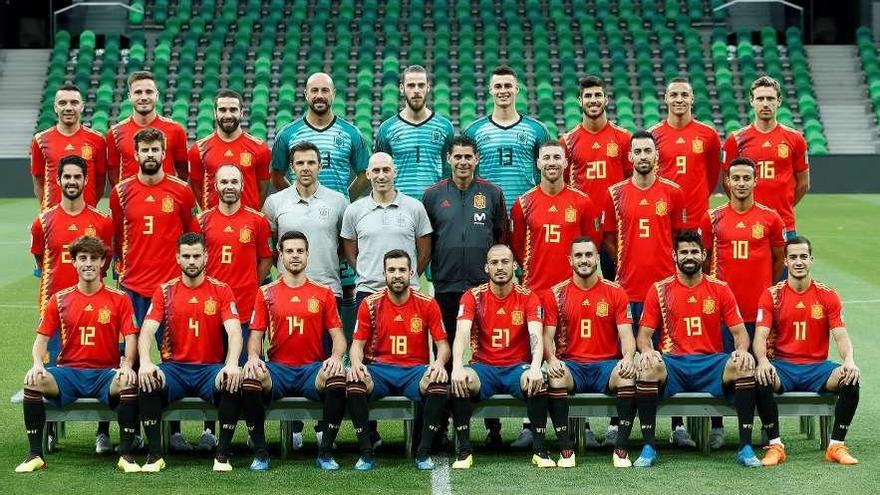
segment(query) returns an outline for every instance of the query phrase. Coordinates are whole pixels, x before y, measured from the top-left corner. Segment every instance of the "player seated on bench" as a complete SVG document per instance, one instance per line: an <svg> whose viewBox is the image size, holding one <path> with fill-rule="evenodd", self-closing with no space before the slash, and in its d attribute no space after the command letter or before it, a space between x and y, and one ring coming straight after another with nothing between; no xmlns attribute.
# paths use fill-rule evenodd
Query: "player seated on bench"
<svg viewBox="0 0 880 495"><path fill-rule="evenodd" d="M14 470L19 473L30 472L47 467L43 458L42 441L46 418L44 396L59 407L64 407L80 398L96 398L103 404L116 410L120 429L120 455L117 466L125 472L136 472L141 470L131 457L131 446L137 422L137 377L132 368L137 354L137 329L134 325L131 302L123 292L104 286L102 274L107 248L96 237L84 236L73 242L68 249L78 276L77 285L57 292L49 299L38 328L32 353L33 365L25 377L23 404L25 426L30 446L29 456ZM56 366L45 367L43 362L50 338L60 332L62 347ZM124 356L120 362L119 336L124 336Z"/></svg>

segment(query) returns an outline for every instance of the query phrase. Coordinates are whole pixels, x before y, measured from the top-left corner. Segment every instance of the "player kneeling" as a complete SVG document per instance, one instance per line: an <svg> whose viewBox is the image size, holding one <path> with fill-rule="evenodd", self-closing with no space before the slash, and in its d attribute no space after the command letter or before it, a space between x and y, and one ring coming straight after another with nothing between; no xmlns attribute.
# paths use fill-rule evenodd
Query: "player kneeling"
<svg viewBox="0 0 880 495"><path fill-rule="evenodd" d="M568 424L568 393L616 393L619 424L612 461L615 467L628 467L632 465L626 449L635 413L635 386L636 370L634 365L635 341L626 293L620 286L601 278L598 269L600 259L596 245L588 236L573 239L569 254L569 260L573 273L571 278L554 286L547 300L544 341L549 377L549 411L558 438L569 438L564 432ZM558 467L574 467L574 454L567 455L564 449ZM562 448L571 449L570 442Z"/></svg>
<svg viewBox="0 0 880 495"><path fill-rule="evenodd" d="M190 396L197 396L208 402L216 405L220 429L219 441L213 465L213 471L232 471L229 459L229 448L240 413L241 399L239 392L242 377L238 362L242 346L242 335L233 293L227 284L205 276L204 272L207 260L204 237L200 234L186 232L178 240L177 261L182 272L181 276L161 285L155 292L139 338L140 368L138 374L140 389L140 410L145 432L149 442L149 452L146 462L141 469L145 472L160 472L166 465L162 453L160 430L161 413L165 405ZM161 325L163 329L160 351L162 362L157 366L151 361L151 349L157 330ZM224 364L224 329L227 337L227 347Z"/></svg>
<svg viewBox="0 0 880 495"><path fill-rule="evenodd" d="M123 292L104 287L102 275L107 249L97 238L85 236L76 240L69 247L70 257L78 275L77 285L57 292L49 299L39 325L32 353L33 365L25 377L23 404L24 420L30 447L29 456L14 470L19 473L30 472L47 467L43 458L42 441L46 418L44 396L59 407L64 407L80 398L94 398L116 410L119 422L120 439L118 467L125 472L137 472L141 469L132 459L130 452L137 421L137 375L132 369L137 353L137 329L134 325L132 307L129 299ZM62 346L56 366L44 367L43 361L50 338L60 331ZM121 334L125 340L125 354L120 364L118 339Z"/></svg>
<svg viewBox="0 0 880 495"><path fill-rule="evenodd" d="M409 287L413 271L409 255L403 250L396 249L386 252L383 260L386 289L365 298L359 307L357 322L350 351L351 366L348 373L347 402L359 445L360 455L354 470L369 470L374 467L373 450L369 426L369 400L376 400L392 395L403 395L414 401L425 401L421 439L416 454L416 466L423 470L433 469L434 463L430 456L434 436L440 430L448 395L448 378L445 367L450 351L439 307L433 298ZM429 361L430 343L429 334L437 349L434 361Z"/></svg>
<svg viewBox="0 0 880 495"><path fill-rule="evenodd" d="M640 353L636 398L644 442L641 455L633 464L638 467L649 467L655 465L658 457L654 443L658 390L662 387L662 397L666 398L681 392L703 392L721 398L733 388L733 396L738 418L740 443L736 462L747 467L760 467L761 463L755 455L751 445L751 438L755 409L754 358L748 353L749 339L733 295L726 283L702 274L701 270L706 254L699 233L684 230L674 238L674 253L677 270L676 275L655 283L647 294L637 342ZM727 325L734 337L735 349L730 355L723 352L722 322ZM656 328L662 328L659 353L653 349L651 337Z"/></svg>
<svg viewBox="0 0 880 495"><path fill-rule="evenodd" d="M858 464L858 460L849 453L844 440L858 404L860 372L854 361L852 345L841 315L842 307L839 296L833 289L811 278L810 271L813 260L810 241L803 237L796 237L786 242L784 262L788 270L788 279L766 290L760 299L754 349L758 362L756 373L758 384L757 406L759 414L771 441L762 462L766 466L777 465L786 459L784 447L779 437L778 410L773 392L830 392L838 395L831 441L825 453L826 460L846 465ZM829 335L834 337L843 365L828 361Z"/></svg>
<svg viewBox="0 0 880 495"><path fill-rule="evenodd" d="M316 466L326 470L337 470L339 466L332 456L332 446L338 433L345 409L346 378L342 360L347 346L333 291L326 286L317 283L306 277L309 252L308 240L301 231L289 231L278 240L278 248L284 270L280 279L262 287L257 292L254 313L251 321L248 348L249 358L244 367L243 396L243 408L255 455L250 470L263 472L270 467L264 428L267 401L288 397L302 397L323 402L323 417L326 427L320 443ZM267 331L269 336L268 362L261 360L263 339ZM329 334L332 341L332 355L327 358L323 339Z"/></svg>
<svg viewBox="0 0 880 495"><path fill-rule="evenodd" d="M452 388L454 396L452 409L458 444L457 458L452 467L456 469L468 469L473 463L469 426L472 413L472 399L485 400L496 394L505 393L526 401L528 417L534 431L532 463L543 468L557 465L550 457L544 445L548 406L547 385L541 370L543 360L542 325L542 309L537 295L512 281L516 266L511 249L503 245L495 245L488 250L486 268L489 282L466 291L461 300L453 354ZM574 455L567 440L568 432L560 429L560 443L571 455L560 459L565 464L574 465ZM473 350L473 357L468 368L463 365L464 350L469 344Z"/></svg>

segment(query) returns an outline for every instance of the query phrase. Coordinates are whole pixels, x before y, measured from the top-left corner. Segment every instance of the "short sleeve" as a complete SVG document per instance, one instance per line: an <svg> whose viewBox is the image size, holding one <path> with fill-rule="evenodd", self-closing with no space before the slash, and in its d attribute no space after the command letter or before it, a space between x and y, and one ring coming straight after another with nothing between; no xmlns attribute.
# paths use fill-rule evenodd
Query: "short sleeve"
<svg viewBox="0 0 880 495"><path fill-rule="evenodd" d="M725 284L720 287L720 296L722 300L722 314L725 325L730 328L743 323L742 317L739 310L734 296L729 286Z"/></svg>
<svg viewBox="0 0 880 495"><path fill-rule="evenodd" d="M31 235L30 251L33 256L42 256L45 248L45 242L42 225L38 216L33 222L30 229Z"/></svg>
<svg viewBox="0 0 880 495"><path fill-rule="evenodd" d="M326 290L324 299L325 299L323 318L323 324L325 329L335 329L342 328L342 324L338 309L337 307L335 295L331 290Z"/></svg>
<svg viewBox="0 0 880 495"><path fill-rule="evenodd" d="M772 328L774 315L774 306L772 296L770 290L764 290L759 299L756 322L756 327L761 327Z"/></svg>
<svg viewBox="0 0 880 495"><path fill-rule="evenodd" d="M346 209L343 216L342 227L340 232L340 236L345 239L352 240L356 240L357 238L355 211L355 204L351 204Z"/></svg>
<svg viewBox="0 0 880 495"><path fill-rule="evenodd" d="M795 173L803 172L809 170L808 154L807 145L803 137L800 133L797 133L794 149L792 156L793 169Z"/></svg>
<svg viewBox="0 0 880 495"><path fill-rule="evenodd" d="M738 148L735 136L734 134L730 134L727 138L722 149L722 170L726 172L733 159L737 158L738 152Z"/></svg>
<svg viewBox="0 0 880 495"><path fill-rule="evenodd" d="M372 327L372 321L368 304L368 300L364 299L361 303L358 309L357 316L356 325L352 336L353 340L367 341L372 335L374 330Z"/></svg>
<svg viewBox="0 0 880 495"><path fill-rule="evenodd" d="M592 238L597 246L601 247L601 227L600 223L601 213L594 202L589 196L584 196L581 211L581 225L582 233Z"/></svg>
<svg viewBox="0 0 880 495"><path fill-rule="evenodd" d="M276 220L276 194L276 193L269 196L266 200L263 206L262 211L268 223L271 232L276 233L278 228Z"/></svg>
<svg viewBox="0 0 880 495"><path fill-rule="evenodd" d="M288 127L284 127L276 136L271 153L270 166L271 170L279 172L286 172L289 168L290 151L287 136Z"/></svg>
<svg viewBox="0 0 880 495"><path fill-rule="evenodd" d="M95 144L94 166L96 175L102 175L106 174L107 168L107 145L106 141L102 135L96 135L94 140ZM96 184L95 189L99 191L103 189L104 184Z"/></svg>
<svg viewBox="0 0 880 495"><path fill-rule="evenodd" d="M44 310L37 329L37 333L51 338L60 328L61 324L59 311L57 303L57 296L48 297L48 301Z"/></svg>
<svg viewBox="0 0 880 495"><path fill-rule="evenodd" d="M784 223L778 213L772 210L772 223L770 227L770 242L772 247L783 247L785 244L785 230Z"/></svg>
<svg viewBox="0 0 880 495"><path fill-rule="evenodd" d="M271 258L273 253L271 246L271 228L268 219L264 216L259 216L256 240L257 254L258 258Z"/></svg>
<svg viewBox="0 0 880 495"><path fill-rule="evenodd" d="M189 173L190 177L200 181L202 180L204 172L201 156L199 149L198 143L194 143L190 148L188 153L189 169ZM209 186L206 184L202 184L203 189Z"/></svg>
<svg viewBox="0 0 880 495"><path fill-rule="evenodd" d="M633 321L628 298L625 291L621 288L615 288L613 292L613 300L615 305L614 309L615 315L615 325L632 324Z"/></svg>
<svg viewBox="0 0 880 495"><path fill-rule="evenodd" d="M265 296L262 289L258 288L254 300L254 306L249 325L250 330L257 331L265 331L268 326L268 308L265 300Z"/></svg>
<svg viewBox="0 0 880 495"><path fill-rule="evenodd" d="M616 213L614 206L614 202L609 189L605 194L602 216L601 217L602 230L605 232L618 232Z"/></svg>
<svg viewBox="0 0 880 495"><path fill-rule="evenodd" d="M689 213L685 207L684 198L681 189L672 186L670 193L673 199L675 205L671 212L672 218L672 228L676 230L685 228L688 224L688 217ZM697 214L695 211L689 214Z"/></svg>
<svg viewBox="0 0 880 495"><path fill-rule="evenodd" d="M377 132L373 149L374 149L374 152L382 152L386 153L391 154L391 150L386 137L387 129L388 125L391 120L389 119L382 124Z"/></svg>
<svg viewBox="0 0 880 495"><path fill-rule="evenodd" d="M134 316L133 307L130 299L125 296L118 297L119 303L119 333L124 336L137 334L139 330L136 325Z"/></svg>
<svg viewBox="0 0 880 495"><path fill-rule="evenodd" d="M183 127L176 123L173 125L175 141L175 147L172 151L172 156L175 163L187 163L187 135Z"/></svg>
<svg viewBox="0 0 880 495"><path fill-rule="evenodd" d="M187 232L201 232L201 228L196 215L196 202L194 194L189 187L182 187L181 207L182 225L187 228Z"/></svg>
<svg viewBox="0 0 880 495"><path fill-rule="evenodd" d="M228 285L224 284L219 287L219 294L218 294L221 299L219 307L220 307L220 313L222 321L233 319L239 320L238 309L235 302L235 297L231 289Z"/></svg>
<svg viewBox="0 0 880 495"><path fill-rule="evenodd" d="M158 323L163 323L165 316L164 312L165 308L165 294L160 285L154 293L146 316L144 320L152 320Z"/></svg>
<svg viewBox="0 0 880 495"><path fill-rule="evenodd" d="M544 326L554 327L558 326L558 296L552 289L544 299ZM565 290L564 288L559 290Z"/></svg>
<svg viewBox="0 0 880 495"><path fill-rule="evenodd" d="M30 159L31 175L35 177L42 177L45 172L45 159L36 137L34 137L31 144L31 155Z"/></svg>
<svg viewBox="0 0 880 495"><path fill-rule="evenodd" d="M660 313L659 299L655 285L651 285L645 298L643 311L639 323L640 327L646 327L655 330L659 329L661 316Z"/></svg>
<svg viewBox="0 0 880 495"><path fill-rule="evenodd" d="M845 327L845 323L842 316L842 303L837 293L833 291L829 291L825 297L826 301L825 302L828 325L830 330Z"/></svg>
<svg viewBox="0 0 880 495"><path fill-rule="evenodd" d="M263 142L258 145L258 151L256 159L256 176L259 181L269 180L270 176L269 168L271 159L271 152L266 144Z"/></svg>
<svg viewBox="0 0 880 495"><path fill-rule="evenodd" d="M113 171L120 172L121 164L120 156L115 137L115 132L113 128L111 128L106 135L107 151L107 167L108 171Z"/></svg>
<svg viewBox="0 0 880 495"><path fill-rule="evenodd" d="M460 300L459 309L457 317L458 320L463 320L474 321L476 314L476 301L472 291L470 290L464 292Z"/></svg>
<svg viewBox="0 0 880 495"><path fill-rule="evenodd" d="M369 158L368 146L364 137L355 127L351 130L352 148L350 160L351 160L350 165L356 174L363 172L367 169Z"/></svg>
<svg viewBox="0 0 880 495"><path fill-rule="evenodd" d="M541 299L535 291L531 291L527 298L526 306L527 320L529 322L537 322L543 325L544 321L544 313Z"/></svg>
<svg viewBox="0 0 880 495"><path fill-rule="evenodd" d="M416 206L415 211L415 223L416 237L420 237L428 235L432 233L433 229L424 206L416 200L412 200Z"/></svg>
<svg viewBox="0 0 880 495"><path fill-rule="evenodd" d="M433 299L427 304L427 322L429 326L429 330L432 338L435 342L448 339L447 331L444 326L442 316L437 302Z"/></svg>

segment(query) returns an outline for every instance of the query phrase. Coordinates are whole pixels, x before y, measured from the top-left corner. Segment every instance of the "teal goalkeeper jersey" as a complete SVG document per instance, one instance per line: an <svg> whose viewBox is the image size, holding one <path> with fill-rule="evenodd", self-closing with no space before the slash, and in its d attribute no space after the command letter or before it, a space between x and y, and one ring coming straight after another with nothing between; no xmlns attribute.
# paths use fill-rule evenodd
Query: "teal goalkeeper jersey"
<svg viewBox="0 0 880 495"><path fill-rule="evenodd" d="M431 116L425 121L419 124L414 124L405 120L398 114L383 122L379 128L375 141L374 151L387 153L392 156L397 169L396 186L403 193L420 200L425 190L446 175L446 156L455 131L450 120L432 112Z"/></svg>
<svg viewBox="0 0 880 495"><path fill-rule="evenodd" d="M498 125L488 116L477 120L466 129L464 134L476 141L479 155L478 175L501 188L507 201L508 212L518 197L536 185L536 161L539 145L551 139L547 128L538 120L522 115L519 121L510 126L504 127Z"/></svg>
<svg viewBox="0 0 880 495"><path fill-rule="evenodd" d="M366 170L369 158L368 148L364 137L354 125L336 116L329 126L323 129L313 128L303 117L286 125L277 133L273 147L270 166L273 171L284 172L291 183L295 180L290 167L290 149L298 143L308 141L316 145L320 151L322 168L319 174L319 180L321 184L348 197L348 187L355 175Z"/></svg>

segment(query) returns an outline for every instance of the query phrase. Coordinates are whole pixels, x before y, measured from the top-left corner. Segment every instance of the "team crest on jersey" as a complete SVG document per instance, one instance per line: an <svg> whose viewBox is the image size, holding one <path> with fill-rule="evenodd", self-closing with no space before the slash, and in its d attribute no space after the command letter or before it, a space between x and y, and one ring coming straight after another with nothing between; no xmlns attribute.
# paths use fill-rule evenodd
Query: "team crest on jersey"
<svg viewBox="0 0 880 495"><path fill-rule="evenodd" d="M204 306L204 313L210 316L216 314L217 310L217 303L214 299L210 298L205 301Z"/></svg>
<svg viewBox="0 0 880 495"><path fill-rule="evenodd" d="M609 313L609 304L604 300L600 300L596 305L596 316L601 317L607 317Z"/></svg>
<svg viewBox="0 0 880 495"><path fill-rule="evenodd" d="M253 155L251 153L247 152L242 152L240 155L240 165L244 167L250 167L252 164Z"/></svg>
<svg viewBox="0 0 880 495"><path fill-rule="evenodd" d="M666 202L662 200L660 200L656 202L655 207L655 211L656 215L660 216L664 216L667 214L668 210L668 206Z"/></svg>
<svg viewBox="0 0 880 495"><path fill-rule="evenodd" d="M94 152L94 150L90 145L86 144L81 147L81 157L85 160L91 160L93 156Z"/></svg>
<svg viewBox="0 0 880 495"><path fill-rule="evenodd" d="M519 143L525 143L527 142L529 137L528 133L524 131L520 131L517 136L517 139Z"/></svg>
<svg viewBox="0 0 880 495"><path fill-rule="evenodd" d="M524 320L524 316L523 312L519 310L516 310L511 313L511 323L514 325L519 325L523 324Z"/></svg>
<svg viewBox="0 0 880 495"><path fill-rule="evenodd" d="M101 324L106 324L110 322L111 318L111 311L108 307L104 307L99 309L97 321Z"/></svg>
<svg viewBox="0 0 880 495"><path fill-rule="evenodd" d="M418 333L422 332L423 328L423 322L421 318L417 317L413 317L410 321L410 333Z"/></svg>
<svg viewBox="0 0 880 495"><path fill-rule="evenodd" d="M703 300L702 310L704 314L714 314L716 307L715 299L709 298Z"/></svg>
<svg viewBox="0 0 880 495"><path fill-rule="evenodd" d="M701 139L697 138L692 141L692 152L700 154L704 152L704 143Z"/></svg>
<svg viewBox="0 0 880 495"><path fill-rule="evenodd" d="M239 239L240 243L245 244L250 243L252 239L252 230L247 227L245 227L240 230L239 235Z"/></svg>
<svg viewBox="0 0 880 495"><path fill-rule="evenodd" d="M170 213L174 211L174 199L170 196L165 196L162 200L161 204L161 208L162 212L166 213Z"/></svg>
<svg viewBox="0 0 880 495"><path fill-rule="evenodd" d="M337 147L340 147L344 145L344 139L341 133L337 133L334 139L334 142Z"/></svg>
<svg viewBox="0 0 880 495"><path fill-rule="evenodd" d="M755 223L752 227L752 235L754 239L760 239L764 238L765 230L763 225L759 223Z"/></svg>
<svg viewBox="0 0 880 495"><path fill-rule="evenodd" d="M779 158L788 158L789 154L790 154L790 150L787 144L783 143L782 143L777 146L777 153Z"/></svg>
<svg viewBox="0 0 880 495"><path fill-rule="evenodd" d="M486 196L481 193L476 193L473 198L473 207L477 209L486 209Z"/></svg>
<svg viewBox="0 0 880 495"><path fill-rule="evenodd" d="M565 221L568 223L572 223L576 222L577 216L577 211L574 207L570 206L568 206L565 211Z"/></svg>
<svg viewBox="0 0 880 495"><path fill-rule="evenodd" d="M819 320L824 317L824 310L822 304L812 304L811 307L811 318Z"/></svg>
<svg viewBox="0 0 880 495"><path fill-rule="evenodd" d="M608 143L606 147L606 153L607 157L617 157L619 153L619 146L615 143Z"/></svg>
<svg viewBox="0 0 880 495"><path fill-rule="evenodd" d="M308 312L313 313L318 313L320 309L319 302L316 298L312 297L307 302L307 308Z"/></svg>
<svg viewBox="0 0 880 495"><path fill-rule="evenodd" d="M92 225L88 225L84 230L84 236L90 236L94 237L97 233L95 227Z"/></svg>
<svg viewBox="0 0 880 495"><path fill-rule="evenodd" d="M443 136L441 132L435 129L432 133L431 138L432 143L441 143L443 140Z"/></svg>

